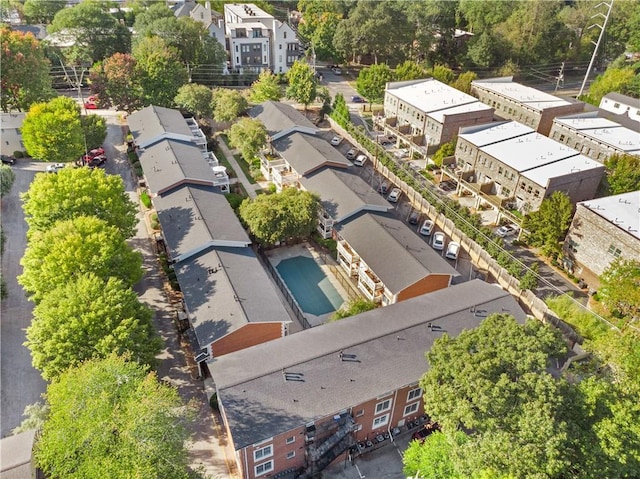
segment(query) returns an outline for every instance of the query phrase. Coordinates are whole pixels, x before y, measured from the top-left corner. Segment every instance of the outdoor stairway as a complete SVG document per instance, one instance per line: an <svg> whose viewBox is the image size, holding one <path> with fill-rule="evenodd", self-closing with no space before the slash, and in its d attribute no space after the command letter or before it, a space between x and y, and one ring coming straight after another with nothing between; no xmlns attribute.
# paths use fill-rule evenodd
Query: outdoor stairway
<svg viewBox="0 0 640 479"><path fill-rule="evenodd" d="M340 420L341 424L336 431L321 443L317 445L313 444L308 446L308 455L309 465L306 469L303 474L298 477L301 479L309 479L332 463L336 458L350 447L354 445L355 441L351 434L355 429L356 425L353 419L350 415L344 415Z"/></svg>

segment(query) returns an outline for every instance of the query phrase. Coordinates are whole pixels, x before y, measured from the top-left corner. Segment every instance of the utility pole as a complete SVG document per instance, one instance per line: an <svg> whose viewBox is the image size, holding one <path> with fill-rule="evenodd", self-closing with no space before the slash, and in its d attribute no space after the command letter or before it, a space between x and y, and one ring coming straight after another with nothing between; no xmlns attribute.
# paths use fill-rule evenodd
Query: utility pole
<svg viewBox="0 0 640 479"><path fill-rule="evenodd" d="M60 61L62 67L66 78L68 83L77 89L78 97L84 110L85 116L87 115L87 111L84 100L82 92L82 84L84 76L86 70L83 65L79 74L75 65L71 65L73 73L73 78L70 77L68 72L63 62ZM87 143L86 134L84 127L82 127L85 150L85 155L88 155L88 147ZM81 124L82 126L82 118L80 118Z"/></svg>
<svg viewBox="0 0 640 479"><path fill-rule="evenodd" d="M561 67L559 73L557 77L556 87L555 88L554 93L557 92L560 83L562 82L563 86L564 84L564 72L565 62L562 62Z"/></svg>
<svg viewBox="0 0 640 479"><path fill-rule="evenodd" d="M599 12L590 18L594 18L599 16L604 18L603 26L598 24L599 23L595 23L587 28L597 27L601 29L598 39L596 43L594 43L595 47L580 90L578 96L578 97L582 96L590 72L596 57L599 46L603 37L606 26L612 9L614 0L610 0L610 3L602 2L596 5L594 8L598 8L603 5L607 5L608 9L606 16Z"/></svg>

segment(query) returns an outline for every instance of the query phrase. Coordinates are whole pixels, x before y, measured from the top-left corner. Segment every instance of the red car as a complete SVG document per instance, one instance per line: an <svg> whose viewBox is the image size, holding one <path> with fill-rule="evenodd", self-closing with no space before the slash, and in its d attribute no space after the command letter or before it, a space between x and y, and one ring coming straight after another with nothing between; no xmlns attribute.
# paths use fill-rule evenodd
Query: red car
<svg viewBox="0 0 640 479"><path fill-rule="evenodd" d="M84 105L85 109L97 109L98 107L97 102L98 104L98 97L94 95L90 95Z"/></svg>
<svg viewBox="0 0 640 479"><path fill-rule="evenodd" d="M429 435L435 432L440 430L440 426L434 422L428 422L419 429L412 434L412 440L417 440L422 443Z"/></svg>
<svg viewBox="0 0 640 479"><path fill-rule="evenodd" d="M105 162L106 160L105 151L102 147L98 147L89 151L88 154L83 155L76 163L79 166L84 166L89 164L94 158L99 157L105 157Z"/></svg>

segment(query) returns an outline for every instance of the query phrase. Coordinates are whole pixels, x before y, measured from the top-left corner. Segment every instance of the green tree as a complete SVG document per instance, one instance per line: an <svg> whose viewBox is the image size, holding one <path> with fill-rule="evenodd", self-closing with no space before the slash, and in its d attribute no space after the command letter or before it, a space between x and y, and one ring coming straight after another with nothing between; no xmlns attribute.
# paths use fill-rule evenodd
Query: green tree
<svg viewBox="0 0 640 479"><path fill-rule="evenodd" d="M66 7L66 0L26 0L24 3L24 10L23 10L26 20L31 24L49 24L52 20L57 12Z"/></svg>
<svg viewBox="0 0 640 479"><path fill-rule="evenodd" d="M180 87L174 101L177 106L186 110L195 115L197 119L211 118L213 114L212 102L213 98L213 92L208 86L193 83L189 83Z"/></svg>
<svg viewBox="0 0 640 479"><path fill-rule="evenodd" d="M430 72L432 77L437 80L448 85L454 81L455 77L455 73L449 68L443 65L435 65Z"/></svg>
<svg viewBox="0 0 640 479"><path fill-rule="evenodd" d="M444 158L453 156L455 153L457 142L457 136L450 141L441 145L439 149L435 153L432 158L432 160L437 167L442 167Z"/></svg>
<svg viewBox="0 0 640 479"><path fill-rule="evenodd" d="M84 151L84 140L80 116L80 109L73 99L61 96L46 103L34 104L26 115L22 127L22 136L25 147L30 156L44 161L55 162L67 162L77 159Z"/></svg>
<svg viewBox="0 0 640 479"><path fill-rule="evenodd" d="M294 188L286 188L280 193L269 195L260 195L253 200L246 199L241 205L239 210L240 216L260 242L268 245L291 238L307 238L316 228L319 203L318 197L312 193Z"/></svg>
<svg viewBox="0 0 640 479"><path fill-rule="evenodd" d="M15 428L11 431L13 435L16 435L33 429L40 430L44 424L49 412L49 407L45 404L37 401L36 403L30 404L24 407L23 414L24 419L19 426Z"/></svg>
<svg viewBox="0 0 640 479"><path fill-rule="evenodd" d="M554 257L561 252L561 246L560 242L564 239L572 218L573 206L569 197L564 192L556 191L549 197L543 200L539 209L525 216L523 223L523 229L527 230L526 239L532 245L541 248L544 254L550 257Z"/></svg>
<svg viewBox="0 0 640 479"><path fill-rule="evenodd" d="M277 76L269 71L262 71L258 78L252 85L250 91L249 98L252 103L259 104L269 100L274 101L280 101L283 95L282 89Z"/></svg>
<svg viewBox="0 0 640 479"><path fill-rule="evenodd" d="M362 298L357 298L350 301L344 305L338 310L333 313L329 321L335 321L359 314L376 308L376 304L372 301L367 300Z"/></svg>
<svg viewBox="0 0 640 479"><path fill-rule="evenodd" d="M176 389L160 382L155 373L151 373L142 366L111 354L107 359L88 361L64 373L47 388L46 398L50 411L34 451L35 462L48 476L63 479L79 478L94 479L109 477L156 477L187 479L194 476L189 470L186 443L188 436L186 425L192 416L181 400Z"/></svg>
<svg viewBox="0 0 640 479"><path fill-rule="evenodd" d="M151 25L157 20L164 18L175 18L173 11L168 7L166 3L152 1L147 5L143 5L138 14L136 14L133 30L143 37L152 32L152 28Z"/></svg>
<svg viewBox="0 0 640 479"><path fill-rule="evenodd" d="M436 432L428 436L422 445L419 441L411 441L403 456L403 473L408 477L419 477L422 479L463 479L463 476L456 471L456 466L453 459L454 442L442 432ZM454 436L458 442L464 442L465 438L463 433L458 432Z"/></svg>
<svg viewBox="0 0 640 479"><path fill-rule="evenodd" d="M228 122L234 120L243 113L248 108L248 103L245 97L240 91L223 88L218 88L213 91L213 98L212 103L214 120L222 122Z"/></svg>
<svg viewBox="0 0 640 479"><path fill-rule="evenodd" d="M356 90L363 96L368 99L369 103L379 103L383 100L384 96L385 87L387 83L393 80L393 73L387 64L378 64L362 69L360 72L356 81Z"/></svg>
<svg viewBox="0 0 640 479"><path fill-rule="evenodd" d="M93 273L104 280L112 276L120 279L129 287L142 278L142 261L140 253L136 252L126 243L118 229L95 217L89 216L80 216L69 220L59 221L49 230L32 234L21 263L24 272L18 277L18 281L34 302L39 303L49 291L69 282L83 273Z"/></svg>
<svg viewBox="0 0 640 479"><path fill-rule="evenodd" d="M638 156L626 154L612 154L604 163L606 170L606 179L609 195L615 195L640 190L640 159Z"/></svg>
<svg viewBox="0 0 640 479"><path fill-rule="evenodd" d="M260 120L249 118L241 118L238 122L234 123L231 127L228 134L229 141L232 147L239 149L245 161L251 164L256 154L267 144L267 132L265 127Z"/></svg>
<svg viewBox="0 0 640 479"><path fill-rule="evenodd" d="M302 14L302 20L299 25L299 32L313 47L318 60L331 60L336 59L339 55L334 48L333 41L334 34L339 23L342 18L342 13L339 12L339 5L335 2L327 2L323 0L300 0L298 3L298 9Z"/></svg>
<svg viewBox="0 0 640 479"><path fill-rule="evenodd" d="M451 86L465 93L470 94L471 90L471 83L478 78L476 72L465 72L460 74L456 80L451 83Z"/></svg>
<svg viewBox="0 0 640 479"><path fill-rule="evenodd" d="M334 99L333 110L331 115L338 123L344 127L350 121L350 113L344 97L341 93L337 93Z"/></svg>
<svg viewBox="0 0 640 479"><path fill-rule="evenodd" d="M463 15L467 23L465 27L474 32L484 32L496 25L505 21L512 13L516 6L511 0L495 0L491 2L479 2L476 0L460 0L458 10L459 14Z"/></svg>
<svg viewBox="0 0 640 479"><path fill-rule="evenodd" d="M0 164L0 196L4 196L10 191L13 184L15 180L15 173L12 168L8 165Z"/></svg>
<svg viewBox="0 0 640 479"><path fill-rule="evenodd" d="M90 71L90 80L92 92L98 95L102 106L107 107L113 106L117 109L130 113L142 107L143 92L141 82L141 76L135 59L129 53L116 53L104 61L95 64Z"/></svg>
<svg viewBox="0 0 640 479"><path fill-rule="evenodd" d="M34 318L26 332L27 340L25 344L31 351L33 366L42 372L43 378L50 380L58 376L70 367L76 366L89 359L103 358L114 352L120 355L130 353L131 358L142 364L154 365L156 355L160 352L161 342L154 329L151 310L139 301L136 293L120 280L112 277L105 281L92 273L78 275L73 280L47 293L34 309Z"/></svg>
<svg viewBox="0 0 640 479"><path fill-rule="evenodd" d="M90 114L81 117L81 124L86 142L87 149L92 149L102 145L106 138L107 134L106 120L104 117L94 114Z"/></svg>
<svg viewBox="0 0 640 479"><path fill-rule="evenodd" d="M16 110L21 111L26 110L34 103L48 100L54 96L49 73L49 62L45 57L44 50L38 41L30 34L25 34L21 32L13 31L7 26L0 26L0 45L2 53L2 70L0 94L1 109L5 112Z"/></svg>
<svg viewBox="0 0 640 479"><path fill-rule="evenodd" d="M622 68L608 68L603 74L598 76L590 85L588 94L581 99L598 107L601 100L607 93L624 91L626 87L635 79L636 74L633 68L627 67Z"/></svg>
<svg viewBox="0 0 640 479"><path fill-rule="evenodd" d="M640 261L620 258L616 258L603 273L600 277L600 283L599 296L604 304L612 311L630 320L636 319L640 317Z"/></svg>
<svg viewBox="0 0 640 479"><path fill-rule="evenodd" d="M110 226L117 228L125 238L132 237L135 232L137 208L126 193L122 177L118 175L108 175L101 169L77 168L66 168L55 175L36 175L29 188L21 197L27 223L29 227L28 236L32 236L37 232L45 232L53 227L58 221L69 220L81 216L94 216L104 221Z"/></svg>
<svg viewBox="0 0 640 479"><path fill-rule="evenodd" d="M395 81L402 81L418 79L427 78L427 73L426 69L414 61L408 60L397 66L395 73Z"/></svg>
<svg viewBox="0 0 640 479"><path fill-rule="evenodd" d="M140 83L143 91L143 103L147 105L152 104L167 107L171 107L180 87L186 83L188 78L187 73L180 61L178 52L175 48L168 45L158 36L144 38L138 41L133 50L133 56L137 63L137 68L141 75Z"/></svg>
<svg viewBox="0 0 640 479"><path fill-rule="evenodd" d="M520 279L520 288L524 290L532 290L536 289L538 285L538 281L539 269L538 263L533 263L526 270Z"/></svg>
<svg viewBox="0 0 640 479"><path fill-rule="evenodd" d="M63 52L69 61L76 59L90 59L91 63L102 60L116 53L127 53L131 47L131 34L125 25L120 23L115 17L109 13L109 4L96 0L85 0L70 8L64 8L56 13L49 29L49 33L64 32L72 32L75 43L73 47Z"/></svg>
<svg viewBox="0 0 640 479"><path fill-rule="evenodd" d="M287 75L288 85L286 89L286 94L287 98L292 99L304 105L305 109L314 101L317 96L317 82L314 70L306 63L302 61L296 60L286 75Z"/></svg>

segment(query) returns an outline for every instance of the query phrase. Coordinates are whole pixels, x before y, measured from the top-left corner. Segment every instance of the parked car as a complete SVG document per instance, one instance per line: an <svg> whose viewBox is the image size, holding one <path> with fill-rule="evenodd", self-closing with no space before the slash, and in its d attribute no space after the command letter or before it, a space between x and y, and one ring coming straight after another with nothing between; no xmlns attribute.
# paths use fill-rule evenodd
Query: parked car
<svg viewBox="0 0 640 479"><path fill-rule="evenodd" d="M0 155L1 160L2 164L13 165L14 165L16 161L15 157L6 155Z"/></svg>
<svg viewBox="0 0 640 479"><path fill-rule="evenodd" d="M454 241L450 241L448 245L445 253L445 257L449 259L455 260L457 259L460 248L460 243Z"/></svg>
<svg viewBox="0 0 640 479"><path fill-rule="evenodd" d="M405 148L397 150L394 152L394 156L399 159L401 159L405 158L409 156L409 150L408 148Z"/></svg>
<svg viewBox="0 0 640 479"><path fill-rule="evenodd" d="M361 96L355 95L351 97L351 102L354 103L365 103L365 100Z"/></svg>
<svg viewBox="0 0 640 479"><path fill-rule="evenodd" d="M334 65L332 69L331 69L334 74L337 75L342 75L342 73L341 69L337 66Z"/></svg>
<svg viewBox="0 0 640 479"><path fill-rule="evenodd" d="M445 237L444 233L440 232L438 232L433 235L433 240L432 247L436 250L442 251L444 249L445 243Z"/></svg>
<svg viewBox="0 0 640 479"><path fill-rule="evenodd" d="M336 135L330 140L331 145L336 146L340 145L343 139L342 137Z"/></svg>
<svg viewBox="0 0 640 479"><path fill-rule="evenodd" d="M416 210L413 210L409 216L408 222L413 225L419 224L418 223L420 215L420 212Z"/></svg>
<svg viewBox="0 0 640 479"><path fill-rule="evenodd" d="M387 198L389 202L397 203L401 195L401 191L399 188L396 188L392 189Z"/></svg>
<svg viewBox="0 0 640 479"><path fill-rule="evenodd" d="M346 157L347 159L351 160L355 159L358 154L358 150L356 148L352 148L347 152Z"/></svg>
<svg viewBox="0 0 640 479"><path fill-rule="evenodd" d="M95 95L90 95L84 103L85 110L86 109L97 109L98 107L98 97Z"/></svg>
<svg viewBox="0 0 640 479"><path fill-rule="evenodd" d="M391 145L395 143L396 139L396 137L392 135L381 135L377 137L377 139L378 143L384 146L387 145Z"/></svg>
<svg viewBox="0 0 640 479"><path fill-rule="evenodd" d="M504 225L499 228L495 232L497 236L502 237L502 238L510 236L514 234L518 231L518 227L516 225L510 224L512 225Z"/></svg>
<svg viewBox="0 0 640 479"><path fill-rule="evenodd" d="M86 163L86 165L90 168L94 168L103 166L106 162L108 158L104 155L98 155L93 158Z"/></svg>
<svg viewBox="0 0 640 479"><path fill-rule="evenodd" d="M412 440L417 440L423 443L426 438L431 434L435 432L440 430L440 426L434 422L429 422L419 429L412 434Z"/></svg>
<svg viewBox="0 0 640 479"><path fill-rule="evenodd" d="M89 151L88 153L82 156L80 160L76 161L76 165L80 166L84 166L89 164L94 157L101 156L105 156L105 151L102 147L98 147ZM105 160L106 162L106 157Z"/></svg>
<svg viewBox="0 0 640 479"><path fill-rule="evenodd" d="M387 194L389 188L389 184L388 182L383 180L379 185L377 191L382 194L384 195Z"/></svg>
<svg viewBox="0 0 640 479"><path fill-rule="evenodd" d="M422 224L418 232L422 235L427 236L431 235L432 231L433 231L434 223L433 221L426 219Z"/></svg>
<svg viewBox="0 0 640 479"><path fill-rule="evenodd" d="M55 164L48 165L46 168L46 172L51 173L56 173L60 170L64 168L66 166L62 163L53 163Z"/></svg>
<svg viewBox="0 0 640 479"><path fill-rule="evenodd" d="M354 165L357 166L362 166L366 163L367 159L366 155L362 154L361 154L357 156L357 157L354 161Z"/></svg>
<svg viewBox="0 0 640 479"><path fill-rule="evenodd" d="M457 187L457 182L451 180L447 180L439 183L438 187L442 190L446 192L454 191Z"/></svg>

